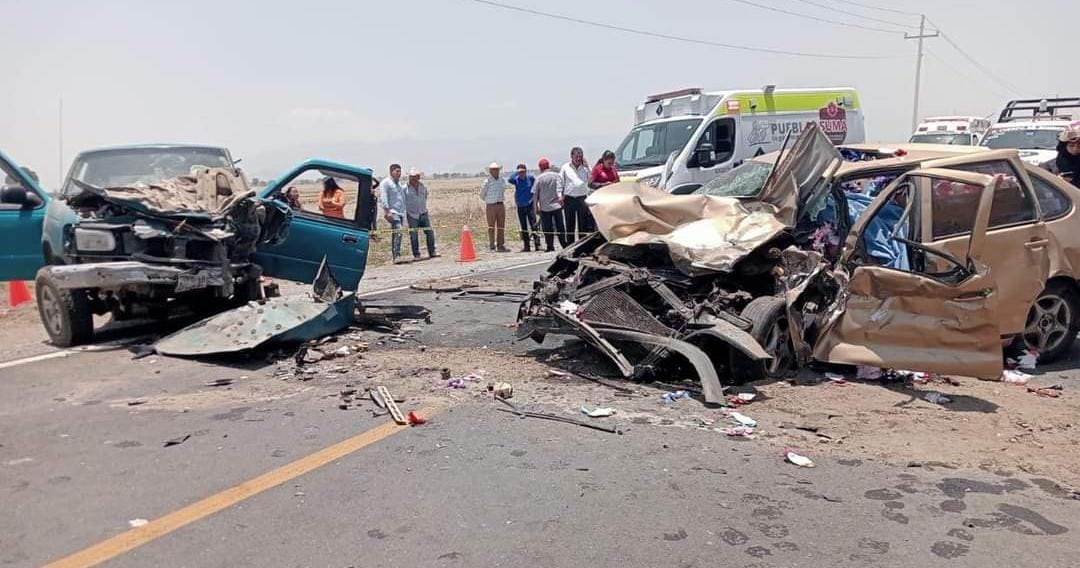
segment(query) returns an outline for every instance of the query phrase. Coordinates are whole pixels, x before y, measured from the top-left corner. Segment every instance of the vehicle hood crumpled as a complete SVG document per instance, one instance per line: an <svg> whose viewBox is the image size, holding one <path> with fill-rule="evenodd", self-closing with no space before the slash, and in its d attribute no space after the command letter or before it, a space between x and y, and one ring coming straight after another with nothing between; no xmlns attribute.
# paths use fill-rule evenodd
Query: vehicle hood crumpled
<svg viewBox="0 0 1080 568"><path fill-rule="evenodd" d="M170 217L190 217L212 219L226 214L231 206L254 195L254 191L249 189L244 179L233 170L225 168L197 168L191 174L152 182L114 187L99 187L80 182L76 182L84 191L72 199L73 206L90 201L95 197L146 215Z"/></svg>
<svg viewBox="0 0 1080 568"><path fill-rule="evenodd" d="M692 275L707 272L729 272L737 261L783 232L786 227L777 217L775 208L767 204L753 202L745 203L737 199L702 195L671 195L657 189L633 183L620 183L603 188L588 197L587 202L596 221L598 231L610 244L630 247L647 244L665 245L674 265L682 272Z"/></svg>

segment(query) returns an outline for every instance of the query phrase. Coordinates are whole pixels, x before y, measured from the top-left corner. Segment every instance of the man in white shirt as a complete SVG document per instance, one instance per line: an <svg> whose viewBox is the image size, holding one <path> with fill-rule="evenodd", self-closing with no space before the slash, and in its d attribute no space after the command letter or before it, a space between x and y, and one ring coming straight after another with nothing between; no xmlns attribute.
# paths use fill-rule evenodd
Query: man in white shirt
<svg viewBox="0 0 1080 568"><path fill-rule="evenodd" d="M400 182L401 172L401 166L395 163L390 165L388 176L382 180L379 186L379 201L383 212L383 216L390 225L392 233L391 241L392 251L392 260L396 265L404 262L400 257L400 252L402 241L402 227L406 212L405 193L404 188Z"/></svg>
<svg viewBox="0 0 1080 568"><path fill-rule="evenodd" d="M480 197L485 205L489 250L500 252L511 252L505 246L505 225L506 213L504 201L507 184L501 176L501 166L493 161L488 168L489 175L482 186L480 192Z"/></svg>
<svg viewBox="0 0 1080 568"><path fill-rule="evenodd" d="M582 238L595 230L595 224L585 201L590 192L589 183L590 169L584 159L583 150L579 147L573 147L570 153L570 161L562 166L560 173L562 181L564 200L563 207L567 238L571 243L577 240L577 232L580 228Z"/></svg>

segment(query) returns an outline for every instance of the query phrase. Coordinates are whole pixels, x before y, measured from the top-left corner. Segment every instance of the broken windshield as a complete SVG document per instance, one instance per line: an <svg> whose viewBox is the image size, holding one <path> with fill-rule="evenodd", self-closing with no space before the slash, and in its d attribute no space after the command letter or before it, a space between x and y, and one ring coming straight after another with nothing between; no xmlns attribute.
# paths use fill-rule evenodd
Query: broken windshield
<svg viewBox="0 0 1080 568"><path fill-rule="evenodd" d="M756 197L761 191L768 177L773 165L769 163L754 161L748 161L739 166L721 174L698 189L695 193L720 197Z"/></svg>
<svg viewBox="0 0 1080 568"><path fill-rule="evenodd" d="M930 133L928 134L916 134L911 137L910 142L913 143L937 144L954 145L971 145L971 134L965 133Z"/></svg>
<svg viewBox="0 0 1080 568"><path fill-rule="evenodd" d="M71 197L81 192L75 181L102 188L121 187L142 183L148 184L190 174L193 167L232 167L231 158L224 149L208 147L151 147L147 148L128 148L90 152L80 155L72 166L64 191L65 197Z"/></svg>
<svg viewBox="0 0 1080 568"><path fill-rule="evenodd" d="M638 169L663 165L671 153L682 150L698 127L703 119L695 118L640 125L632 129L616 150L617 166L621 169Z"/></svg>

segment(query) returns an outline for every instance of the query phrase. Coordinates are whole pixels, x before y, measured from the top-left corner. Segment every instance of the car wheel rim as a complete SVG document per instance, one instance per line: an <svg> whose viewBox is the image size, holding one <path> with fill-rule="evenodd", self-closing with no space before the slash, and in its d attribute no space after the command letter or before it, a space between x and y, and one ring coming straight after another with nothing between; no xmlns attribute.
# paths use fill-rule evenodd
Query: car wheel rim
<svg viewBox="0 0 1080 568"><path fill-rule="evenodd" d="M787 323L786 318L779 318L771 327L766 335L763 347L774 358L770 362L767 367L769 374L774 376L789 368L792 355Z"/></svg>
<svg viewBox="0 0 1080 568"><path fill-rule="evenodd" d="M1025 344L1030 348L1034 348L1042 352L1054 350L1064 342L1068 340L1073 321L1073 315L1071 305L1063 298L1059 296L1045 296L1038 299L1029 313L1024 333Z"/></svg>
<svg viewBox="0 0 1080 568"><path fill-rule="evenodd" d="M48 330L54 335L60 335L63 327L60 304L54 292L47 286L41 287L41 295L42 319Z"/></svg>

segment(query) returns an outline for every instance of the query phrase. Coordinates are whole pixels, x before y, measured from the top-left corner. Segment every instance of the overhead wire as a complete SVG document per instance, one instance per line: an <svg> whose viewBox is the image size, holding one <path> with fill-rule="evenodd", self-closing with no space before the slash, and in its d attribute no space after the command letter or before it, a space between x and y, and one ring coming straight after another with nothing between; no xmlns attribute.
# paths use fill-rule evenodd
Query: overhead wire
<svg viewBox="0 0 1080 568"><path fill-rule="evenodd" d="M954 41L949 35L942 31L940 26L933 24L942 39L944 40L954 49L985 75L1012 93L1019 95L1021 91L1010 83L999 77L992 71L969 54ZM930 22L929 17L926 21Z"/></svg>
<svg viewBox="0 0 1080 568"><path fill-rule="evenodd" d="M852 16L870 21L892 25L907 29L914 30L919 27L910 23L905 23L881 18L877 18L842 9L817 2L813 0L797 0L799 2L838 13Z"/></svg>
<svg viewBox="0 0 1080 568"><path fill-rule="evenodd" d="M656 32L579 18L556 13L538 10L491 0L468 0L475 3L506 10L538 16L621 32L667 40L741 51L824 59L865 60L877 60L896 59L902 56L887 55L830 54L807 52L759 47L714 41ZM886 30L890 33L900 33L893 30Z"/></svg>
<svg viewBox="0 0 1080 568"><path fill-rule="evenodd" d="M868 9L878 10L884 12L914 16L921 16L920 13L877 6L862 3L851 0L834 0L842 3Z"/></svg>
<svg viewBox="0 0 1080 568"><path fill-rule="evenodd" d="M965 73L932 50L928 48L926 50L927 55L964 79L971 82L980 82L984 84L990 92L1003 99L1007 99L1011 96L999 90L994 84L988 81L976 79Z"/></svg>
<svg viewBox="0 0 1080 568"><path fill-rule="evenodd" d="M877 32L898 35L902 35L904 32L894 29L889 29L830 19L793 11L768 5L758 3L751 0L731 0L731 1L761 9L793 16L828 24L860 29Z"/></svg>

